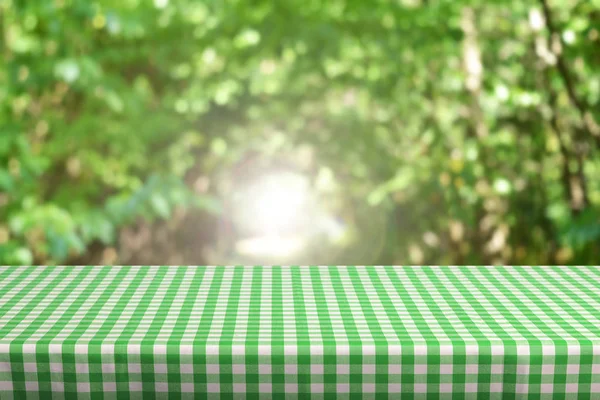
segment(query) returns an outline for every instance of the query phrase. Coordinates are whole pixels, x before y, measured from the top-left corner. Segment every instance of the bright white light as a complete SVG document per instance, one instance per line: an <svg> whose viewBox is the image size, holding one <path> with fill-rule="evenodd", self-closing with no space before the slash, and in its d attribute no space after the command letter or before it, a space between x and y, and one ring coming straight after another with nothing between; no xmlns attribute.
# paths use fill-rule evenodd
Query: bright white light
<svg viewBox="0 0 600 400"><path fill-rule="evenodd" d="M340 240L344 234L344 226L320 207L308 177L298 173L278 171L265 175L254 181L248 182L237 190L233 199L232 216L238 238L235 244L235 251L238 256L248 257L255 262L262 259L266 263L283 263L305 257L317 243L322 246L324 240L332 243Z"/></svg>
<svg viewBox="0 0 600 400"><path fill-rule="evenodd" d="M156 8L161 9L165 8L168 5L169 1L170 0L154 0L154 4Z"/></svg>
<svg viewBox="0 0 600 400"><path fill-rule="evenodd" d="M253 257L260 257L264 259L275 258L284 258L299 254L306 245L304 238L295 237L283 238L276 236L265 236L263 237L259 237L241 240L236 243L236 252L242 255Z"/></svg>
<svg viewBox="0 0 600 400"><path fill-rule="evenodd" d="M255 234L270 235L282 235L301 232L306 224L305 220L310 212L309 185L308 179L301 175L287 172L280 172L265 176L240 191L237 198L235 214L236 223L243 229Z"/></svg>

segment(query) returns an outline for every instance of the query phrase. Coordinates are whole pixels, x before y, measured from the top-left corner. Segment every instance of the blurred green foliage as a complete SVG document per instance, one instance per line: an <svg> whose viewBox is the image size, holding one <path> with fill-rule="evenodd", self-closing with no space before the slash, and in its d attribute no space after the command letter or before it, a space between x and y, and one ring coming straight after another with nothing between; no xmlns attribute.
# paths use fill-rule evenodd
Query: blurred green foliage
<svg viewBox="0 0 600 400"><path fill-rule="evenodd" d="M211 194L194 192L185 179L194 170L209 174L238 160L247 150L265 150L266 138L280 137L277 149L313 145L321 168L334 171L346 198L366 217L354 219L360 241L369 242L371 233L360 225L375 209L386 215L384 242L379 257L345 260L351 263L532 263L596 263L600 256L600 1L596 0L428 0L253 0L101 0L0 0L0 264L62 263L85 251L93 242L114 246L119 230L139 219L169 219L177 206L216 214L220 204Z"/></svg>

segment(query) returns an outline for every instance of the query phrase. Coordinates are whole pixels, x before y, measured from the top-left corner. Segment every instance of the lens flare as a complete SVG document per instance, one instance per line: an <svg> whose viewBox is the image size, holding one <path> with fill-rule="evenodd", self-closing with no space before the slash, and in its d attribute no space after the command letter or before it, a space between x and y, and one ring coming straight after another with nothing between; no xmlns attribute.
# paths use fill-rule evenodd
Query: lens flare
<svg viewBox="0 0 600 400"><path fill-rule="evenodd" d="M258 179L239 191L236 197L236 204L234 212L234 222L244 231L251 235L272 236L280 236L303 234L307 226L306 219L312 210L312 202L310 196L310 187L308 179L302 175L288 172L279 172L269 174Z"/></svg>
<svg viewBox="0 0 600 400"><path fill-rule="evenodd" d="M311 263L314 258L327 256L344 236L346 227L343 221L339 221L326 210L318 189L313 186L309 177L297 172L273 170L254 179L239 183L233 194L231 205L231 222L235 229L234 249L235 257L254 263Z"/></svg>

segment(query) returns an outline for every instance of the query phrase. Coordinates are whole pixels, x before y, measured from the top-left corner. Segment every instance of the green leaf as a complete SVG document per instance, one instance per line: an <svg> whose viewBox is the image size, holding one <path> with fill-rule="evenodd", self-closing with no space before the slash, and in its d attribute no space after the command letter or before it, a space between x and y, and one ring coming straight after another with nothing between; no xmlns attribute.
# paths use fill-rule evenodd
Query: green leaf
<svg viewBox="0 0 600 400"><path fill-rule="evenodd" d="M27 248L23 247L16 249L12 255L12 259L14 264L19 265L31 265L33 262L33 255L31 251Z"/></svg>
<svg viewBox="0 0 600 400"><path fill-rule="evenodd" d="M164 196L158 193L154 193L150 198L150 201L153 209L157 214L163 218L169 218L171 211L170 206L168 202Z"/></svg>
<svg viewBox="0 0 600 400"><path fill-rule="evenodd" d="M55 67L54 72L56 77L61 79L68 83L74 83L80 76L80 68L77 62L73 59L66 59L57 63Z"/></svg>
<svg viewBox="0 0 600 400"><path fill-rule="evenodd" d="M408 188L412 182L414 178L414 174L413 170L407 168L400 171L397 174L394 178L382 185L369 194L367 201L370 205L375 206L381 203L390 193L402 191Z"/></svg>
<svg viewBox="0 0 600 400"><path fill-rule="evenodd" d="M10 191L14 190L14 180L13 178L8 171L7 171L0 169L0 190L3 191Z"/></svg>
<svg viewBox="0 0 600 400"><path fill-rule="evenodd" d="M122 113L124 110L124 103L120 96L116 93L112 91L107 91L109 92L105 93L104 98L106 102L110 109L116 113Z"/></svg>
<svg viewBox="0 0 600 400"><path fill-rule="evenodd" d="M497 193L504 195L509 194L511 191L512 187L511 182L504 178L499 178L494 181L494 189L495 189Z"/></svg>
<svg viewBox="0 0 600 400"><path fill-rule="evenodd" d="M212 214L217 215L223 213L223 207L221 202L216 198L212 196L201 195L197 195L193 197L193 205L199 209L204 210Z"/></svg>

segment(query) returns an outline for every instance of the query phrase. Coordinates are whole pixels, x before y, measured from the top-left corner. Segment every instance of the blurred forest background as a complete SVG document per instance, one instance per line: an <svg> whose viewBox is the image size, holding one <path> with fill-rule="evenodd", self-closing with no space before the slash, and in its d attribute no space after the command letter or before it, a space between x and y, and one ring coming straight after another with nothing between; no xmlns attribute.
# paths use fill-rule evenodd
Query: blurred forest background
<svg viewBox="0 0 600 400"><path fill-rule="evenodd" d="M153 0L0 0L0 264L224 264L228 263L399 264L598 264L600 257L600 0ZM260 233L261 213L254 214L256 227L240 228L236 215L257 201L240 189L257 177L286 172L288 177L273 184L276 201L293 204L299 185L289 190L285 179L302 176L320 212L307 211L300 205L269 218L294 220L284 227L295 241L247 241Z"/></svg>

